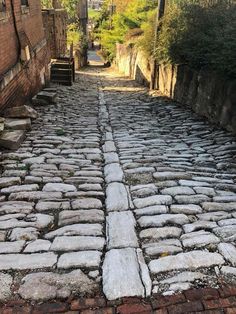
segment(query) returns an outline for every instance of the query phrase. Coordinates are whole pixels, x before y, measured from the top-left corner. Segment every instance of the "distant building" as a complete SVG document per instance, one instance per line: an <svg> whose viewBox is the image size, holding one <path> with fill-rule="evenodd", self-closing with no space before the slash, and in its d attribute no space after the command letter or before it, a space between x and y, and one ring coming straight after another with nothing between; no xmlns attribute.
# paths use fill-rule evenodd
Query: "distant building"
<svg viewBox="0 0 236 314"><path fill-rule="evenodd" d="M104 1L105 0L88 0L88 8L96 10L100 10Z"/></svg>

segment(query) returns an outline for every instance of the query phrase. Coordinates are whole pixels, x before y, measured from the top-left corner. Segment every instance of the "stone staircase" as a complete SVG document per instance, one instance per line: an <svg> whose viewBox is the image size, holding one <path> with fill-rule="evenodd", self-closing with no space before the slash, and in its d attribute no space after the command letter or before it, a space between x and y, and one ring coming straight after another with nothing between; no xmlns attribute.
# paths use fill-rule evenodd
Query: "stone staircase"
<svg viewBox="0 0 236 314"><path fill-rule="evenodd" d="M70 58L61 58L52 62L51 67L51 82L62 85L70 86L73 84L74 78L74 60Z"/></svg>
<svg viewBox="0 0 236 314"><path fill-rule="evenodd" d="M26 105L21 106L9 108L3 112L4 117L0 117L0 151L1 148L9 150L13 150L18 149L20 145L24 140L26 136L26 132L31 129L31 120L38 118L38 112L31 107ZM55 104L57 101L57 90L54 88L46 88L39 92L32 100L32 105L46 105Z"/></svg>

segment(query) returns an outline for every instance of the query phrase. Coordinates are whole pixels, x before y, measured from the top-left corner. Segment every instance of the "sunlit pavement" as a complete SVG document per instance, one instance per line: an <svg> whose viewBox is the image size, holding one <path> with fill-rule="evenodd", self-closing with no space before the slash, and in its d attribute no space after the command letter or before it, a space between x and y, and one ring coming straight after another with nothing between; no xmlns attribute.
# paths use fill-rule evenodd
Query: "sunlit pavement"
<svg viewBox="0 0 236 314"><path fill-rule="evenodd" d="M36 302L52 300L66 300L37 310L45 313L56 312L85 310L81 313L148 313L169 306L168 313L200 312L206 310L236 307L235 288L219 290L195 290L201 287L217 288L224 284L234 286L236 258L235 238L236 230L236 162L235 158L236 146L235 137L200 118L187 109L160 97L150 97L146 89L108 69L104 69L94 53L89 58L92 66L79 73L73 87L58 87L58 104L36 107L40 114L26 140L18 151L2 154L2 163L0 217L0 276L2 284L0 288L0 299L6 304L25 309L25 304L15 300L23 299ZM156 303L143 303L137 298L130 299L132 304L139 304L138 308L127 305L125 299L111 303L105 300L119 300L124 297L140 297L144 299L161 294L168 297L158 297ZM93 297L73 304L67 300L84 296ZM101 308L100 312L86 310L94 307ZM191 288L198 297L192 297L188 292ZM185 306L177 311L177 303ZM213 302L203 301L206 295ZM163 309L155 313L167 313ZM93 299L95 295L101 299Z"/></svg>

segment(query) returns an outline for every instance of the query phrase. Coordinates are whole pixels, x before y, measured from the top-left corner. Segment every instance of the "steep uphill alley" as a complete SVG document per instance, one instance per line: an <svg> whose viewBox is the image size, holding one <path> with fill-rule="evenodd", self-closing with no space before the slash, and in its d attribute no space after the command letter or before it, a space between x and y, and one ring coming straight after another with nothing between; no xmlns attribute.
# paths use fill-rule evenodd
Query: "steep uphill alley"
<svg viewBox="0 0 236 314"><path fill-rule="evenodd" d="M132 296L147 297L157 293L168 295L194 287L212 286L217 287L223 281L234 283L236 272L236 158L236 139L228 133L209 124L186 109L161 98L148 96L147 91L133 82L101 68L89 68L79 74L73 87L58 87L59 97L58 104L36 108L40 114L26 140L18 151L2 154L2 175L0 179L1 194L0 211L0 276L2 284L0 288L0 299L5 302L13 298L40 301L56 299L66 299L71 296L96 295L104 293L108 300Z"/></svg>

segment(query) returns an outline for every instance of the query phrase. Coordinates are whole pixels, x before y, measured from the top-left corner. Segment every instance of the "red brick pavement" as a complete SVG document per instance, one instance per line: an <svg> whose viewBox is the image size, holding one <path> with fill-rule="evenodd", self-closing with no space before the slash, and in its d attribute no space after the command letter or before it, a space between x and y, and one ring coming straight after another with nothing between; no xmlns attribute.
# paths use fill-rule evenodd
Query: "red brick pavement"
<svg viewBox="0 0 236 314"><path fill-rule="evenodd" d="M73 300L48 302L40 304L30 304L20 300L16 300L0 305L0 314L45 314L49 313L78 314L183 314L187 313L226 314L236 314L236 286L224 286L219 289L208 288L198 289L193 289L171 296L164 296L156 295L148 299L132 298L125 298L114 301L107 301L104 297L86 298L74 298Z"/></svg>

